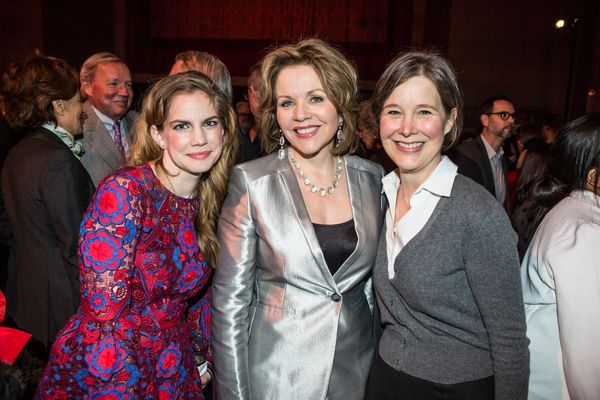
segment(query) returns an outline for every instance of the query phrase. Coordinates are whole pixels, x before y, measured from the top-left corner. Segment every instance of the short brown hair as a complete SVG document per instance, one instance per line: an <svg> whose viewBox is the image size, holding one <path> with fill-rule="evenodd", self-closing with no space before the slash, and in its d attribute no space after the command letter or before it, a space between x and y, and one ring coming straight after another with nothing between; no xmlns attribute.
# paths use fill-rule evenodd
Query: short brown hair
<svg viewBox="0 0 600 400"><path fill-rule="evenodd" d="M19 131L31 129L42 125L48 122L57 124L52 101L57 100L68 100L74 97L79 89L79 77L77 71L62 59L43 56L37 52L20 63L12 63L2 77L3 86L0 96L0 108L4 111L6 120L14 130Z"/></svg>
<svg viewBox="0 0 600 400"><path fill-rule="evenodd" d="M421 76L430 80L436 88L444 109L446 119L456 109L456 119L449 133L445 135L442 150L448 149L455 141L461 132L463 123L463 102L462 95L455 72L449 61L433 50L422 50L420 51L412 51L401 54L390 63L377 83L372 98L372 110L379 124L380 119L383 108L385 102L396 88L410 79L417 76Z"/></svg>
<svg viewBox="0 0 600 400"><path fill-rule="evenodd" d="M262 115L259 121L259 128L265 152L269 153L275 150L279 145L280 136L276 113L277 107L277 97L275 91L276 81L283 68L301 65L311 66L318 76L326 95L343 119L343 138L337 146L330 152L334 155L343 155L356 152L359 144L359 140L356 130L356 121L360 112L360 107L358 103L358 79L355 69L340 52L325 42L319 39L312 38L301 41L296 44L282 46L268 53L262 61L262 72L264 89L261 93L260 108Z"/></svg>

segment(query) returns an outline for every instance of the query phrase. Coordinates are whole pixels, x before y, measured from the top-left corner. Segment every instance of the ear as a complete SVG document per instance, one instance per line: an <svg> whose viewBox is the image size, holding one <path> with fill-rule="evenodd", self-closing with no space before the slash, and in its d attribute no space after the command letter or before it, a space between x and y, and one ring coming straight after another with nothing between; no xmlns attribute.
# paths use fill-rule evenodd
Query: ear
<svg viewBox="0 0 600 400"><path fill-rule="evenodd" d="M592 168L588 173L587 178L587 183L589 186L591 191L593 191L594 188L597 180L597 170L596 168Z"/></svg>
<svg viewBox="0 0 600 400"><path fill-rule="evenodd" d="M89 97L91 97L91 82L87 81L82 81L81 83L81 87L85 94Z"/></svg>
<svg viewBox="0 0 600 400"><path fill-rule="evenodd" d="M487 128L489 123L489 116L485 114L481 114L480 119L483 126Z"/></svg>
<svg viewBox="0 0 600 400"><path fill-rule="evenodd" d="M156 126L157 125L152 125L150 128L150 132L152 137L154 141L160 148L164 150L166 148L162 133L160 132Z"/></svg>
<svg viewBox="0 0 600 400"><path fill-rule="evenodd" d="M59 100L61 99L57 100L53 100L52 103L54 110L55 114L60 116L64 115L65 111L65 107L64 100Z"/></svg>
<svg viewBox="0 0 600 400"><path fill-rule="evenodd" d="M444 129L444 135L448 134L452 129L455 123L457 116L457 110L455 107L450 113L446 121Z"/></svg>

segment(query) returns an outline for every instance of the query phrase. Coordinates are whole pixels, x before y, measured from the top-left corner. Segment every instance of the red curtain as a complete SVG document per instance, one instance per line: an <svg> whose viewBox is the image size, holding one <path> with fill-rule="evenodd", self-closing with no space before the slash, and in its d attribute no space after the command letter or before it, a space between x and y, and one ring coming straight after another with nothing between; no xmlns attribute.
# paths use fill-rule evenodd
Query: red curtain
<svg viewBox="0 0 600 400"><path fill-rule="evenodd" d="M385 43L388 26L388 0L284 0L278 1L264 0L151 0L150 37L164 39L217 39L286 40L317 36L332 42L359 43Z"/></svg>

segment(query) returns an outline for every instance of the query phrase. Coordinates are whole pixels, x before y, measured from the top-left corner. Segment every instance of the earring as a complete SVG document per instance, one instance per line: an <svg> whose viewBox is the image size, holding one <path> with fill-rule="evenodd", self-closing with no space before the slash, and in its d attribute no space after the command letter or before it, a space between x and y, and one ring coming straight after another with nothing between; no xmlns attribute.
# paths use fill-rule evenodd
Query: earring
<svg viewBox="0 0 600 400"><path fill-rule="evenodd" d="M285 159L286 153L284 147L285 143L285 139L281 130L281 128L279 131L281 135L279 142L280 146L280 148L278 154L278 158L281 160Z"/></svg>
<svg viewBox="0 0 600 400"><path fill-rule="evenodd" d="M340 141L344 138L343 130L342 132L343 123L344 122L340 121L337 132L336 137L337 137L337 141L336 146L339 145Z"/></svg>

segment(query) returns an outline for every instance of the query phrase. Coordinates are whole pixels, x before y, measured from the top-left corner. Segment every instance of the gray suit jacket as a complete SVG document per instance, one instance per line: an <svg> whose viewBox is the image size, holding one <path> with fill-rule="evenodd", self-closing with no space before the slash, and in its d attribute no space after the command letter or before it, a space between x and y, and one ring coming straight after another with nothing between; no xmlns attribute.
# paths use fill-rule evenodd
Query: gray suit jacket
<svg viewBox="0 0 600 400"><path fill-rule="evenodd" d="M484 139L480 135L472 141L466 142L456 147L455 152L448 152L449 157L458 167L458 173L468 177L483 186L495 197L495 184L492 170L487 152L483 141ZM510 215L510 206L508 186L508 158L503 155L502 160L504 178L507 186L505 199L503 201L503 206L508 215Z"/></svg>
<svg viewBox="0 0 600 400"><path fill-rule="evenodd" d="M83 139L77 140L83 144L85 152L81 158L81 162L90 175L96 187L102 179L113 172L125 166L125 161L118 150L113 139L108 132L101 120L97 116L88 100L84 104L85 111L87 115L83 128ZM130 147L133 143L134 137L133 125L138 115L137 111L129 110L123 119L125 128L124 131Z"/></svg>
<svg viewBox="0 0 600 400"><path fill-rule="evenodd" d="M221 249L220 263L214 275L211 322L216 391L219 399L345 399L363 399L367 376L374 354L372 315L373 296L371 278L385 201L381 193L383 169L374 163L352 156L344 157L351 203L358 240L356 249L333 276L329 271L308 213L293 169L287 160L279 160L276 153L234 168L219 222L218 233Z"/></svg>

